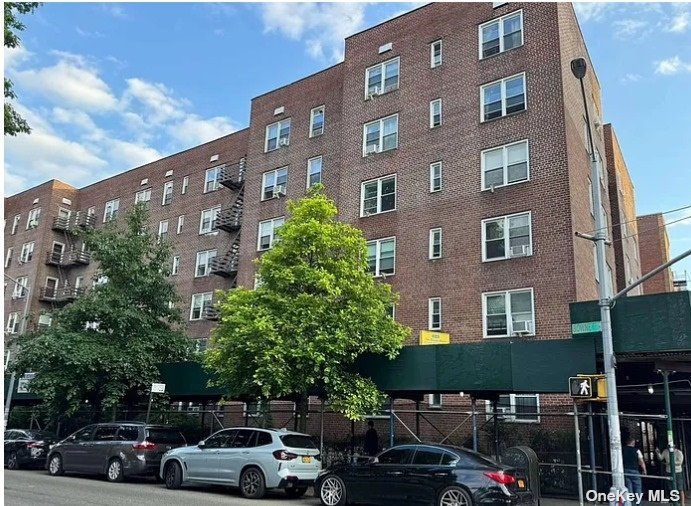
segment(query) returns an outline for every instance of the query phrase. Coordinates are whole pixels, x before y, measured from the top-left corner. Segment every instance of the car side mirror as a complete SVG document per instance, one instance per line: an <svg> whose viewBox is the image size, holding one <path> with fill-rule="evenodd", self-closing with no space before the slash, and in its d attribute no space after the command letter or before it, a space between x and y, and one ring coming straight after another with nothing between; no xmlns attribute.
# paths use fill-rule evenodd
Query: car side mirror
<svg viewBox="0 0 691 506"><path fill-rule="evenodd" d="M202 441L199 441L198 445L197 445L200 449L204 449L205 445L205 441L204 440L200 440Z"/></svg>

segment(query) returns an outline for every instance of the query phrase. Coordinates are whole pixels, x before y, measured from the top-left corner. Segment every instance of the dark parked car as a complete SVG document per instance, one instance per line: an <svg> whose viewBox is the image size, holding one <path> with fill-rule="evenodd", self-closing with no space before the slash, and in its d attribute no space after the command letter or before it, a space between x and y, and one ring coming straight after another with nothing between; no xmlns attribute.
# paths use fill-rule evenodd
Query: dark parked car
<svg viewBox="0 0 691 506"><path fill-rule="evenodd" d="M499 505L510 506L532 501L532 493L528 490L526 476L511 468L497 463L475 452L457 447L429 444L417 444L396 446L383 452L368 462L336 465L323 471L315 482L315 490L323 506L339 506L352 503L405 505L465 506L480 505Z"/></svg>
<svg viewBox="0 0 691 506"><path fill-rule="evenodd" d="M44 468L49 446L59 439L55 434L48 432L36 430L12 429L4 431L4 465L9 469L13 470L25 467Z"/></svg>
<svg viewBox="0 0 691 506"><path fill-rule="evenodd" d="M162 455L171 449L186 445L186 442L180 431L170 426L146 424L139 422L114 422L90 425L74 433L51 448L46 465L51 475L60 475L66 472L75 472L89 474L105 474L108 480L113 482L122 481L126 476L137 475L157 475Z"/></svg>

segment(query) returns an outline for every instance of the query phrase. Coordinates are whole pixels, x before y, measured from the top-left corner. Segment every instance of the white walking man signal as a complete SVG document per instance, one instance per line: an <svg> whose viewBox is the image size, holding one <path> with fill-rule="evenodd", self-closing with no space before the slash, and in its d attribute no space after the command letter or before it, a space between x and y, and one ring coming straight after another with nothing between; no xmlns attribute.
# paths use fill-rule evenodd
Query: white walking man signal
<svg viewBox="0 0 691 506"><path fill-rule="evenodd" d="M587 396L591 395L590 391L591 385L590 386L590 381L586 379L579 384L580 389L579 391L579 395Z"/></svg>

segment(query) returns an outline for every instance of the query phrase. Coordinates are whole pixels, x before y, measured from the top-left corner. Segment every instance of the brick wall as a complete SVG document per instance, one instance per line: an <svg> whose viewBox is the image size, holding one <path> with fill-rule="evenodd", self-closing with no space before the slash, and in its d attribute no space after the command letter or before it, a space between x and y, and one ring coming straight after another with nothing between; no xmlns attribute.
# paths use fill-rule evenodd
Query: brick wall
<svg viewBox="0 0 691 506"><path fill-rule="evenodd" d="M659 213L637 217L637 223L641 268L642 273L647 273L669 260L669 240L667 234L663 215ZM668 268L643 283L643 293L648 294L669 292L673 291L672 275L671 270Z"/></svg>

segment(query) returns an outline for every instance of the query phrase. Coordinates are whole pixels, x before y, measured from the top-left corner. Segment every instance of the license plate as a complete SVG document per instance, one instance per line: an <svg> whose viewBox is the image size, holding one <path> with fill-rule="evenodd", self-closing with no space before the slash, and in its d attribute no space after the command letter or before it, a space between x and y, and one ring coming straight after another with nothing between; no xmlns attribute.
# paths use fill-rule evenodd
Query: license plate
<svg viewBox="0 0 691 506"><path fill-rule="evenodd" d="M307 463L307 464L311 463L311 457L309 456L303 456L302 459L302 463Z"/></svg>
<svg viewBox="0 0 691 506"><path fill-rule="evenodd" d="M517 480L518 489L524 489L525 487L525 481L521 479Z"/></svg>

